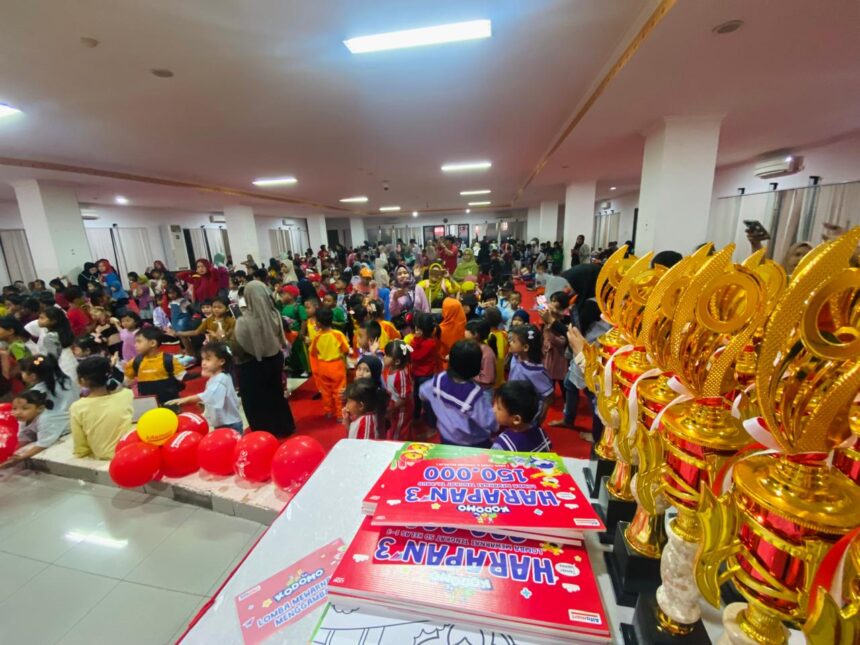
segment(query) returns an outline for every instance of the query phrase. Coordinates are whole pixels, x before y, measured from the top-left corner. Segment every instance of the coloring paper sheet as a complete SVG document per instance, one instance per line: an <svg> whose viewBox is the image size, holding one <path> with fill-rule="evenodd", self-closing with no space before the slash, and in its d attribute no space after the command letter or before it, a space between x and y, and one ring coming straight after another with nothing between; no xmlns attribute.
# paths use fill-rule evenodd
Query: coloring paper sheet
<svg viewBox="0 0 860 645"><path fill-rule="evenodd" d="M418 619L386 612L378 608L366 609L347 605L339 601L327 606L319 625L311 641L311 645L540 645L539 641L527 640L496 632Z"/></svg>

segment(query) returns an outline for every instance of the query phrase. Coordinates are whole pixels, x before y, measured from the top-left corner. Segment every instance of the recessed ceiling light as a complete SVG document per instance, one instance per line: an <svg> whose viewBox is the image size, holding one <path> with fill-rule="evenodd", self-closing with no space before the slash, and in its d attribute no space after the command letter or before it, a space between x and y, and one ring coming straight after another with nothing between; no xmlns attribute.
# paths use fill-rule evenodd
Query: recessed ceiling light
<svg viewBox="0 0 860 645"><path fill-rule="evenodd" d="M384 206L379 208L380 212L395 212L400 211L401 207L396 205L394 206Z"/></svg>
<svg viewBox="0 0 860 645"><path fill-rule="evenodd" d="M81 37L80 40L81 45L87 48L93 48L97 47L101 42L95 38L89 37Z"/></svg>
<svg viewBox="0 0 860 645"><path fill-rule="evenodd" d="M150 70L151 74L159 78L171 78L174 76L174 72L172 70L164 68L155 68Z"/></svg>
<svg viewBox="0 0 860 645"><path fill-rule="evenodd" d="M123 196L116 196L115 199L116 204L125 205L129 204L129 199Z"/></svg>
<svg viewBox="0 0 860 645"><path fill-rule="evenodd" d="M473 190L461 191L460 194L462 196L483 195L492 193L490 189L484 189L482 190Z"/></svg>
<svg viewBox="0 0 860 645"><path fill-rule="evenodd" d="M467 208L465 211L466 214L470 214L471 210L472 209Z"/></svg>
<svg viewBox="0 0 860 645"><path fill-rule="evenodd" d="M297 178L290 176L284 176L286 177L272 178L262 178L253 181L253 185L260 187L293 184L297 183Z"/></svg>
<svg viewBox="0 0 860 645"><path fill-rule="evenodd" d="M342 203L364 203L368 202L368 196L356 196L352 197L345 198L338 200Z"/></svg>
<svg viewBox="0 0 860 645"><path fill-rule="evenodd" d="M0 117L10 116L16 114L20 113L22 111L9 105L4 103L0 103Z"/></svg>
<svg viewBox="0 0 860 645"><path fill-rule="evenodd" d="M492 33L491 20L476 20L464 22L446 24L429 27L383 33L347 39L343 41L352 54L357 54L454 42L491 37Z"/></svg>
<svg viewBox="0 0 860 645"><path fill-rule="evenodd" d="M418 217L418 211L413 211L412 214L413 217Z"/></svg>
<svg viewBox="0 0 860 645"><path fill-rule="evenodd" d="M486 206L491 204L493 202L489 201L476 201L474 202L469 202L468 204L470 207L475 206Z"/></svg>
<svg viewBox="0 0 860 645"><path fill-rule="evenodd" d="M722 35L735 32L743 26L743 21L735 19L736 20L730 20L720 24L713 28L712 32L718 35Z"/></svg>
<svg viewBox="0 0 860 645"><path fill-rule="evenodd" d="M617 187L615 186L611 186L610 189L612 191L616 190Z"/></svg>
<svg viewBox="0 0 860 645"><path fill-rule="evenodd" d="M450 163L442 166L441 169L444 172L457 172L462 171L483 170L491 168L492 164L490 161L476 161L474 162Z"/></svg>

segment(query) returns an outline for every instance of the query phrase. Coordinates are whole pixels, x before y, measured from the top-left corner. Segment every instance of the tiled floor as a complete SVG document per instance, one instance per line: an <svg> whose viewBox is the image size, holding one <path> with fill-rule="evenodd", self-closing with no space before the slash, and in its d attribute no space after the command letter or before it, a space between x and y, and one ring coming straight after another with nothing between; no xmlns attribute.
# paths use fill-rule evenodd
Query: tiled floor
<svg viewBox="0 0 860 645"><path fill-rule="evenodd" d="M162 644L174 642L192 618L266 528L260 524L161 498L28 471L0 471L0 642L34 645L84 643Z"/></svg>

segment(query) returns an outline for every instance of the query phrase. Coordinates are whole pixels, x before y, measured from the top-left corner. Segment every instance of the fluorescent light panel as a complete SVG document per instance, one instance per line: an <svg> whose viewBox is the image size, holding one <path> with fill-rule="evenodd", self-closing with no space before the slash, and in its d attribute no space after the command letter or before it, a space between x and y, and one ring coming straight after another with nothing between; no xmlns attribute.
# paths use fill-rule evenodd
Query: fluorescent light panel
<svg viewBox="0 0 860 645"><path fill-rule="evenodd" d="M401 207L399 206L384 206L379 208L380 212L395 212L400 211Z"/></svg>
<svg viewBox="0 0 860 645"><path fill-rule="evenodd" d="M4 103L0 103L0 118L7 116L9 116L20 113L22 111L9 105Z"/></svg>
<svg viewBox="0 0 860 645"><path fill-rule="evenodd" d="M469 201L468 206L472 207L473 206L484 206L491 205L492 201L476 201L474 202L470 202Z"/></svg>
<svg viewBox="0 0 860 645"><path fill-rule="evenodd" d="M484 38L489 38L492 34L491 20L475 20L465 22L453 23L421 28L390 32L353 38L342 41L352 54L358 54L439 44Z"/></svg>
<svg viewBox="0 0 860 645"><path fill-rule="evenodd" d="M342 203L364 203L368 202L368 196L356 196L352 197L345 198L338 200Z"/></svg>
<svg viewBox="0 0 860 645"><path fill-rule="evenodd" d="M492 190L486 189L481 190L473 190L461 191L460 194L462 196L472 196L490 194Z"/></svg>
<svg viewBox="0 0 860 645"><path fill-rule="evenodd" d="M127 205L129 202L128 198L127 198L123 196L116 196L114 201L118 204L123 205Z"/></svg>
<svg viewBox="0 0 860 645"><path fill-rule="evenodd" d="M444 172L458 172L463 171L484 170L492 167L492 163L489 161L476 161L474 162L450 163L442 165L441 170Z"/></svg>
<svg viewBox="0 0 860 645"><path fill-rule="evenodd" d="M286 177L270 178L262 178L253 181L253 185L260 187L294 184L297 183L297 178L290 176L284 176Z"/></svg>

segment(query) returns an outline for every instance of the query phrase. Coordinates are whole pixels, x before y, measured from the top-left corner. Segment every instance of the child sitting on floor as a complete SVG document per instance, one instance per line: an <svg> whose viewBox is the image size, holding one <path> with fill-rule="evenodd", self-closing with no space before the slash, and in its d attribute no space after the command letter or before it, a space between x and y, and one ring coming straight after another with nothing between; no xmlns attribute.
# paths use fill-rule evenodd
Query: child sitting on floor
<svg viewBox="0 0 860 645"><path fill-rule="evenodd" d="M348 439L376 439L381 438L380 431L384 423L384 417L388 402L388 396L384 389L380 388L371 378L358 378L345 389L344 396L345 402L342 412L342 416L348 427Z"/></svg>
<svg viewBox="0 0 860 645"><path fill-rule="evenodd" d="M437 420L437 427L443 444L487 448L491 445L490 437L497 427L491 404L482 394L482 388L473 381L481 369L482 353L480 348L475 342L462 340L455 343L450 352L448 369L421 385L419 397L431 407Z"/></svg>
<svg viewBox="0 0 860 645"><path fill-rule="evenodd" d="M528 381L514 380L505 383L496 391L493 406L496 420L502 432L496 439L491 448L495 449L518 452L547 452L552 450L550 440L535 419L540 409L540 400Z"/></svg>
<svg viewBox="0 0 860 645"><path fill-rule="evenodd" d="M69 408L74 456L79 457L91 456L97 459L108 460L113 458L118 441L131 430L133 411L133 394L131 390L121 387L121 381L115 379L113 368L109 359L102 356L92 356L81 361L78 366L78 376L81 387L87 391L87 396L73 403Z"/></svg>
<svg viewBox="0 0 860 645"><path fill-rule="evenodd" d="M243 433L244 425L239 408L239 400L232 379L233 356L229 345L221 341L206 343L201 350L201 374L208 379L204 391L198 394L167 401L165 405L169 407L178 407L187 403L202 403L204 407L204 415L212 428L226 427Z"/></svg>

